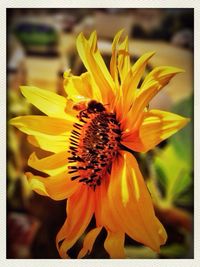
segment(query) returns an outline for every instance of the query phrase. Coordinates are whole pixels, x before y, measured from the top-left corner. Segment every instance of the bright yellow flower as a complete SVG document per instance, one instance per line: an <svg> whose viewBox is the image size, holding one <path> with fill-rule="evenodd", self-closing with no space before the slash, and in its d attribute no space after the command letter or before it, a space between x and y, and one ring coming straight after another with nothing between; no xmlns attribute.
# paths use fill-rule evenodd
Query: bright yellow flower
<svg viewBox="0 0 200 267"><path fill-rule="evenodd" d="M149 102L170 80L176 74L183 70L172 67L157 67L146 76L140 88L138 86L146 67L148 60L153 56L154 52L143 54L135 64L131 66L127 38L120 44L121 31L116 34L112 46L112 54L109 72L97 47L97 37L94 31L87 41L81 32L77 39L77 50L87 70L88 71L80 76L72 76L69 72L65 74L64 86L68 98L38 88L22 86L21 90L26 99L48 116L23 116L12 119L10 123L29 135L28 139L30 143L52 153L52 155L39 160L34 152L28 160L29 166L50 175L46 178L27 173L31 188L38 193L56 200L68 199L66 212L67 217L55 240L61 258L68 258L67 252L83 234L94 214L96 221L96 227L85 236L82 248L78 256L80 258L91 252L95 240L103 227L108 231L104 246L111 258L124 258L124 244L125 234L158 252L161 245L165 243L167 236L164 228L155 215L151 198L136 161L130 151L146 152L176 132L186 124L188 120L178 115L158 110L150 110L146 108Z"/></svg>

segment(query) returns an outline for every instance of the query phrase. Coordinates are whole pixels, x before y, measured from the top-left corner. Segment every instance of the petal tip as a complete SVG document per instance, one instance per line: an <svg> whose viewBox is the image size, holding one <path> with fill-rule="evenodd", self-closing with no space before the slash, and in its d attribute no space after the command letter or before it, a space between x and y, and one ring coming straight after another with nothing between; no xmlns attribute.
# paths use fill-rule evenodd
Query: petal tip
<svg viewBox="0 0 200 267"><path fill-rule="evenodd" d="M117 33L117 34L120 33L120 34L125 31L125 28L121 28Z"/></svg>
<svg viewBox="0 0 200 267"><path fill-rule="evenodd" d="M191 118L182 118L181 121L182 122L181 125L183 127L189 123L190 121L191 123Z"/></svg>
<svg viewBox="0 0 200 267"><path fill-rule="evenodd" d="M96 37L97 35L97 31L95 30L93 30L90 36L91 37L92 36Z"/></svg>
<svg viewBox="0 0 200 267"><path fill-rule="evenodd" d="M29 157L28 162L27 162L30 167L32 167L33 163L38 160L38 159L35 152L33 152Z"/></svg>
<svg viewBox="0 0 200 267"><path fill-rule="evenodd" d="M69 78L69 77L71 74L71 68L67 69L66 69L63 74L63 78L65 79Z"/></svg>
<svg viewBox="0 0 200 267"><path fill-rule="evenodd" d="M22 92L25 90L27 90L28 86L21 86L19 87L21 91Z"/></svg>
<svg viewBox="0 0 200 267"><path fill-rule="evenodd" d="M25 175L26 176L29 183L30 188L34 191L41 195L45 196L49 196L49 195L44 184L45 183L43 183L35 176L31 173L30 172L26 172Z"/></svg>
<svg viewBox="0 0 200 267"><path fill-rule="evenodd" d="M13 118L8 121L9 125L16 126L17 128L18 124L18 119L22 117L19 116L14 118Z"/></svg>
<svg viewBox="0 0 200 267"><path fill-rule="evenodd" d="M148 53L151 57L156 54L156 51L154 49L153 51L149 51Z"/></svg>
<svg viewBox="0 0 200 267"><path fill-rule="evenodd" d="M15 124L14 120L15 122L15 118L13 118L8 121L9 125L10 125L14 126Z"/></svg>
<svg viewBox="0 0 200 267"><path fill-rule="evenodd" d="M185 73L186 71L184 69L175 67L172 69L174 69L174 73L178 74L179 73Z"/></svg>
<svg viewBox="0 0 200 267"><path fill-rule="evenodd" d="M25 96L26 92L30 91L31 89L35 89L36 91L37 87L33 86L26 86L24 85L19 87L21 92L25 97L26 95Z"/></svg>
<svg viewBox="0 0 200 267"><path fill-rule="evenodd" d="M180 71L178 72L186 72L186 70L181 68L176 68Z"/></svg>
<svg viewBox="0 0 200 267"><path fill-rule="evenodd" d="M123 28L118 31L116 33L114 37L114 41L115 39L118 40L119 40L123 33L124 33L125 29L126 28Z"/></svg>
<svg viewBox="0 0 200 267"><path fill-rule="evenodd" d="M76 42L76 43L80 43L78 42L86 39L85 38L83 32L80 32L77 37Z"/></svg>
<svg viewBox="0 0 200 267"><path fill-rule="evenodd" d="M174 74L175 75L176 74L183 73L186 71L184 69L176 67L170 66L166 66L166 70L168 70L170 74Z"/></svg>

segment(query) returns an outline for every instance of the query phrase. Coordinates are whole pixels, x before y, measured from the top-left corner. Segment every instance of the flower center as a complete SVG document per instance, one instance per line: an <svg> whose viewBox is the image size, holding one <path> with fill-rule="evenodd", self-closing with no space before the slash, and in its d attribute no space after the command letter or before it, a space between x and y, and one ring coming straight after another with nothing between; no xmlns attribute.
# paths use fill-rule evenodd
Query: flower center
<svg viewBox="0 0 200 267"><path fill-rule="evenodd" d="M71 177L72 180L79 179L79 182L82 182L95 189L96 186L101 184L102 177L105 177L106 173L111 171L112 161L117 155L119 147L121 137L121 133L120 126L116 119L115 113L108 113L102 104L95 101L90 101L87 109L80 111L78 117L81 123L75 123L74 128L71 133L70 140L70 151L71 155L68 159L70 165L68 166L70 174L75 175Z"/></svg>

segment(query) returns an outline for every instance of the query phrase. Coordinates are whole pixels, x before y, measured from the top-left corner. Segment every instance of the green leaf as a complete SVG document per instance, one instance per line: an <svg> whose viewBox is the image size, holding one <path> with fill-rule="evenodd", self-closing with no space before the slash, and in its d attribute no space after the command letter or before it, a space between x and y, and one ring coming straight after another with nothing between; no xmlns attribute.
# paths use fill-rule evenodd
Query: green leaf
<svg viewBox="0 0 200 267"><path fill-rule="evenodd" d="M185 246L184 248L183 244L173 244L171 245L165 246L161 248L160 254L165 257L170 258L183 258L185 256L186 252L187 252Z"/></svg>
<svg viewBox="0 0 200 267"><path fill-rule="evenodd" d="M190 168L184 161L177 153L173 145L169 144L162 150L160 150L154 160L154 166L156 173L156 179L161 192L164 192L164 198L168 204L172 204L176 202L179 197L182 197L182 194L190 187L192 180Z"/></svg>
<svg viewBox="0 0 200 267"><path fill-rule="evenodd" d="M191 189L189 192L184 192L184 194L179 195L179 197L174 200L176 201L174 201L176 205L188 207L186 206L190 206L193 202L193 194Z"/></svg>
<svg viewBox="0 0 200 267"><path fill-rule="evenodd" d="M166 194L167 178L166 174L164 169L163 162L160 158L156 158L155 162L154 163L155 171L157 179L158 185L160 189L164 195Z"/></svg>
<svg viewBox="0 0 200 267"><path fill-rule="evenodd" d="M189 173L190 172L181 173L180 171L180 174L175 181L173 189L173 193L175 197L176 198L180 196L178 195L180 195L190 187L192 180L191 182L191 177Z"/></svg>
<svg viewBox="0 0 200 267"><path fill-rule="evenodd" d="M130 246L126 246L125 249L126 256L131 259L153 259L158 258L158 254L147 247L142 247L144 246L138 247Z"/></svg>
<svg viewBox="0 0 200 267"><path fill-rule="evenodd" d="M186 117L191 119L191 120L186 127L185 127L172 137L169 139L169 143L171 143L175 148L176 152L180 158L185 161L190 168L191 170L193 167L193 135L194 137L193 128L193 109L194 105L193 96L191 96L191 97L183 101L177 105L171 110L174 112L180 114Z"/></svg>

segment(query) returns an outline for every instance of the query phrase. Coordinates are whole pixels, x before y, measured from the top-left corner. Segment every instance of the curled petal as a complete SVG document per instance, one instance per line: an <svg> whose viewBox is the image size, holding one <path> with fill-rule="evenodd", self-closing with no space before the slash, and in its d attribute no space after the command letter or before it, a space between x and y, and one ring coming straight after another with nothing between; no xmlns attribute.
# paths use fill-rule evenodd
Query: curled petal
<svg viewBox="0 0 200 267"><path fill-rule="evenodd" d="M95 63L99 66L103 74L102 78L106 79L106 80L108 84L112 91L113 89L114 91L114 83L110 73L105 63L97 46L97 35L96 31L93 31L88 41L90 48L91 54L93 55Z"/></svg>
<svg viewBox="0 0 200 267"><path fill-rule="evenodd" d="M72 130L73 126L73 122L62 119L57 118L53 118L45 116L40 116L29 115L25 116L21 116L14 118L10 120L10 124L16 127L23 132L30 135L39 135L43 134L52 135L57 135L61 134L66 133Z"/></svg>
<svg viewBox="0 0 200 267"><path fill-rule="evenodd" d="M148 52L141 56L132 67L130 71L127 73L126 78L123 83L122 85L123 97L123 104L124 102L123 109L123 117L126 117L127 112L129 111L134 101L136 94L136 90L140 81L142 78L143 77L146 66L151 57L156 53L154 52Z"/></svg>
<svg viewBox="0 0 200 267"><path fill-rule="evenodd" d="M144 114L144 116L140 127L137 132L134 130L128 133L123 133L123 140L122 144L126 146L135 151L142 152L146 152L154 147L162 141L174 134L179 130L185 126L189 121L189 119L179 116L179 115L168 112L157 110L150 110Z"/></svg>
<svg viewBox="0 0 200 267"><path fill-rule="evenodd" d="M37 170L41 171L50 175L53 175L58 173L62 171L67 169L68 160L69 152L65 151L63 151L41 159L38 159L35 153L32 153L29 158L28 161L28 165L33 168Z"/></svg>
<svg viewBox="0 0 200 267"><path fill-rule="evenodd" d="M145 78L141 86L141 88L145 88L148 83L152 81L158 81L160 87L163 87L169 83L169 82L176 74L184 72L184 70L179 68L168 66L161 66L153 69Z"/></svg>
<svg viewBox="0 0 200 267"><path fill-rule="evenodd" d="M67 252L75 243L78 239L82 235L89 223L92 217L94 210L94 193L91 188L84 185L82 185L79 190L78 190L68 199L67 206L67 218L64 224L58 233L56 237L56 243L59 253L62 258L68 258Z"/></svg>
<svg viewBox="0 0 200 267"><path fill-rule="evenodd" d="M92 99L94 99L98 101L101 101L101 95L99 90L95 83L92 80L91 76L87 71L85 74L84 72L81 76L65 75L64 78L64 88L69 99L71 99L76 103L82 101L88 101Z"/></svg>
<svg viewBox="0 0 200 267"><path fill-rule="evenodd" d="M145 108L149 103L154 96L177 74L183 72L183 71L184 70L176 68L163 66L165 67L158 67L148 74L143 83L140 89L136 93L136 95L133 103L132 106L125 119L125 122L122 122L123 126L123 127L136 128L138 122L140 122L141 118L142 115Z"/></svg>
<svg viewBox="0 0 200 267"><path fill-rule="evenodd" d="M110 72L113 79L114 80L117 87L119 86L118 73L117 62L118 46L119 41L122 34L123 30L121 30L116 33L118 34L116 34L112 44L112 54L110 64Z"/></svg>
<svg viewBox="0 0 200 267"><path fill-rule="evenodd" d="M125 258L124 244L125 238L125 234L121 232L112 232L108 231L108 233L106 239L104 243L104 246L106 250L110 256L110 258L115 259L121 259Z"/></svg>
<svg viewBox="0 0 200 267"><path fill-rule="evenodd" d="M39 194L45 196L47 196L55 200L62 200L67 198L71 196L75 191L79 189L80 185L81 184L75 181L71 181L71 179L68 174L68 172L63 172L59 174L54 176L50 176L45 178L40 176L36 176L31 173L26 173L27 178L31 188L33 190Z"/></svg>
<svg viewBox="0 0 200 267"><path fill-rule="evenodd" d="M166 240L166 233L164 229L156 217L154 211L152 201L139 169L138 165L135 159L130 153L125 153L120 157L113 163L111 177L108 192L109 202L112 208L113 214L117 218L121 225L121 231L127 233L130 237L139 242L149 247L158 252L160 245L164 244ZM123 190L123 186L127 188Z"/></svg>
<svg viewBox="0 0 200 267"><path fill-rule="evenodd" d="M118 52L118 66L119 72L121 83L122 84L125 79L131 68L130 61L130 57L128 43L128 36L126 36L125 40L120 44Z"/></svg>
<svg viewBox="0 0 200 267"><path fill-rule="evenodd" d="M59 136L48 135L42 134L38 136L28 136L27 140L28 138L29 143L46 151L53 152L55 153L62 152L64 147L67 151L68 150L69 144L67 141L70 135L70 132L67 137L67 135L57 135Z"/></svg>
<svg viewBox="0 0 200 267"><path fill-rule="evenodd" d="M92 250L94 243L102 228L103 227L97 227L93 229L88 233L87 234L84 239L83 247L79 253L78 256L79 259L84 257L86 254L90 254Z"/></svg>
<svg viewBox="0 0 200 267"><path fill-rule="evenodd" d="M101 93L102 97L104 103L109 103L108 100L112 100L114 96L114 91L115 85L109 72L105 64L97 47L97 41L96 32L93 32L90 37L89 41L86 40L82 33L77 37L77 48L79 55L81 58L83 63L98 87Z"/></svg>
<svg viewBox="0 0 200 267"><path fill-rule="evenodd" d="M128 72L125 81L124 79L123 87L124 97L127 97L127 95L134 95L136 88L137 88L140 81L141 80L145 70L147 64L150 59L155 53L154 51L152 52L150 52L146 53L139 58L131 68L129 72Z"/></svg>
<svg viewBox="0 0 200 267"><path fill-rule="evenodd" d="M61 118L74 121L76 118L70 114L70 112L68 108L67 111L68 111L66 114L66 109L68 105L68 101L64 97L57 94L53 92L35 87L31 86L21 86L20 88L22 93L31 104L32 104L47 115L51 117Z"/></svg>
<svg viewBox="0 0 200 267"><path fill-rule="evenodd" d="M119 83L119 77L121 74L121 80L122 80L127 70L128 72L129 70L127 65L127 63L129 59L129 64L130 62L129 54L127 50L128 48L127 40L123 42L123 44L119 45L120 38L124 30L120 30L115 36L115 37L112 44L112 55L110 63L110 69L111 75L115 83L116 88L116 92L115 101L112 103L111 110L117 110L117 119L121 118L122 116L122 106L123 102L122 95L123 97L122 87ZM125 42L125 46L124 48L124 44ZM127 55L128 56L128 60L127 57Z"/></svg>

